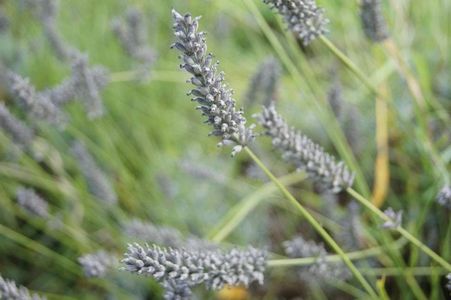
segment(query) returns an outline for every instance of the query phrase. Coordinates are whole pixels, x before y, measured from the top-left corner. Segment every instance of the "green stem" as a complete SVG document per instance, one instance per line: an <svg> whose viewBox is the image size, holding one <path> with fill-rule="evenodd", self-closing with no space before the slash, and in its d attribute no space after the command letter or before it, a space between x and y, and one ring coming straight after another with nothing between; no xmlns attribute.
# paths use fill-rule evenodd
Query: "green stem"
<svg viewBox="0 0 451 300"><path fill-rule="evenodd" d="M218 244L225 239L244 219L261 201L269 196L277 190L277 187L273 183L269 183L243 199L234 207L228 213L208 235L207 237ZM289 185L300 182L306 178L305 174L299 173L294 173L279 179L284 185Z"/></svg>
<svg viewBox="0 0 451 300"><path fill-rule="evenodd" d="M319 39L337 58L366 86L367 86L370 91L375 94L379 94L378 90L355 64L340 50L328 39L324 36L322 34L319 38Z"/></svg>
<svg viewBox="0 0 451 300"><path fill-rule="evenodd" d="M307 257L303 258L298 258L276 259L268 260L267 265L270 267L281 267L298 266L311 265L317 261L318 257ZM358 251L346 253L347 257L352 260L357 260L382 254L385 252L385 247L380 246L372 248ZM341 260L340 255L328 255L324 257L324 262L337 262ZM402 240L400 240L395 243L394 248L401 248L406 242Z"/></svg>
<svg viewBox="0 0 451 300"><path fill-rule="evenodd" d="M451 272L451 265L436 253L420 241L410 233L402 227L399 227L395 229L397 231L408 240L429 256L447 270ZM367 208L373 213L385 221L390 221L390 218L384 214L381 210L376 207L369 201L367 199L351 188L348 188L346 191L357 200Z"/></svg>
<svg viewBox="0 0 451 300"><path fill-rule="evenodd" d="M287 199L302 215L314 228L342 259L343 261L348 267L357 280L359 281L370 296L374 299L378 298L376 294L371 286L355 266L346 254L321 225L316 220L294 197L285 187L271 172L257 156L247 147L243 148L254 161L274 183L279 189L282 193Z"/></svg>

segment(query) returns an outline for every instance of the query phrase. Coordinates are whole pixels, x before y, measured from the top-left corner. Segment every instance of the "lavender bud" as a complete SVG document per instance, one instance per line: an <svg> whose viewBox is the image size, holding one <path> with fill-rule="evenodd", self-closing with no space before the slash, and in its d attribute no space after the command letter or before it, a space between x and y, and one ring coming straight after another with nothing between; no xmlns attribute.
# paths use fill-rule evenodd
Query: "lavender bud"
<svg viewBox="0 0 451 300"><path fill-rule="evenodd" d="M395 212L391 207L388 207L384 212L384 214L391 219L383 223L382 227L384 228L391 229L395 229L401 226L402 222L402 211Z"/></svg>
<svg viewBox="0 0 451 300"><path fill-rule="evenodd" d="M299 273L302 278L309 278L311 274L316 278L328 279L340 278L345 279L351 277L349 272L342 262L335 263L327 262L324 257L328 254L324 247L312 241L306 241L302 236L297 236L291 240L283 242L283 246L286 254L290 257L294 258L313 257L317 257L317 260L311 265L306 268L300 268Z"/></svg>
<svg viewBox="0 0 451 300"><path fill-rule="evenodd" d="M6 134L8 134L15 144L22 148L26 148L30 146L34 138L34 132L24 123L18 119L13 116L9 111L7 107L2 103L0 103L0 127L4 130Z"/></svg>
<svg viewBox="0 0 451 300"><path fill-rule="evenodd" d="M86 277L91 278L93 277L98 278L103 278L107 273L117 262L117 258L113 255L102 250L93 253L84 255L78 258L79 263L82 265Z"/></svg>
<svg viewBox="0 0 451 300"><path fill-rule="evenodd" d="M281 74L281 67L278 61L273 57L269 57L263 62L255 73L252 77L249 86L245 99L247 108L251 107L253 103L260 103L265 106L269 106L275 101L275 97L277 85L279 79Z"/></svg>
<svg viewBox="0 0 451 300"><path fill-rule="evenodd" d="M279 14L283 16L289 28L298 38L302 40L303 44L307 45L319 36L327 32L326 25L330 22L324 15L324 9L317 7L315 0L263 0L264 3L277 10Z"/></svg>
<svg viewBox="0 0 451 300"><path fill-rule="evenodd" d="M105 175L102 170L98 167L93 158L89 153L85 147L81 142L75 142L72 147L72 152L79 164L79 166L83 174L86 179L90 192L99 199L103 201L105 204L112 205L117 203L117 196L113 188Z"/></svg>
<svg viewBox="0 0 451 300"><path fill-rule="evenodd" d="M367 38L375 42L380 42L384 40L389 37L387 26L382 11L381 4L381 0L362 0L361 7L361 11L360 15L363 28L365 34Z"/></svg>
<svg viewBox="0 0 451 300"><path fill-rule="evenodd" d="M447 185L445 185L438 194L436 200L437 198L437 202L448 209L451 210L451 186Z"/></svg>
<svg viewBox="0 0 451 300"><path fill-rule="evenodd" d="M187 283L183 281L171 280L167 280L163 282L164 294L164 299L167 300L188 300L192 298L192 292L190 287Z"/></svg>
<svg viewBox="0 0 451 300"><path fill-rule="evenodd" d="M30 116L38 120L44 120L50 123L61 125L66 121L66 118L62 111L43 94L37 93L34 87L30 83L28 79L25 79L18 75L12 72L8 72L7 76L11 94L16 98L18 102Z"/></svg>
<svg viewBox="0 0 451 300"><path fill-rule="evenodd" d="M246 286L255 281L262 285L263 281L263 273L265 269L266 261L266 252L252 248L241 250L233 249L227 252L222 252L218 250L208 251L191 251L182 249L162 248L155 245L142 247L138 244L130 244L123 260L122 261L125 265L125 269L133 273L145 275L154 277L157 281L164 282L168 280L174 280L191 286L203 283L210 289L215 290L221 289L226 285L242 285Z"/></svg>
<svg viewBox="0 0 451 300"><path fill-rule="evenodd" d="M37 217L45 218L49 216L48 207L48 203L41 197L34 190L30 188L19 187L16 191L16 196L18 204L27 212L32 215L39 216Z"/></svg>
<svg viewBox="0 0 451 300"><path fill-rule="evenodd" d="M112 28L122 46L129 56L143 64L143 68L147 70L154 64L157 56L155 50L148 46L146 25L144 21L144 16L137 8L131 8L127 10L123 19L117 18L112 22Z"/></svg>
<svg viewBox="0 0 451 300"><path fill-rule="evenodd" d="M273 146L281 151L283 159L294 164L298 169L306 171L312 178L325 188L335 193L339 192L351 186L354 179L354 174L350 172L343 162L336 162L332 156L326 153L322 147L316 144L306 136L290 127L277 112L273 106L265 107L261 114L257 116L258 121L266 130L266 135L271 136Z"/></svg>
<svg viewBox="0 0 451 300"><path fill-rule="evenodd" d="M11 300L44 300L47 298L43 297L38 296L40 295L35 294L31 294L29 290L26 287L22 286L17 286L15 282L11 280L5 279L0 275L0 299Z"/></svg>
<svg viewBox="0 0 451 300"><path fill-rule="evenodd" d="M172 14L174 22L174 33L176 40L172 47L182 51L182 62L181 67L194 76L190 80L195 87L190 93L199 104L198 108L207 119L205 122L213 126L213 130L210 134L215 136L219 136L223 140L218 144L221 146L231 143L238 144L233 150L232 155L237 153L253 139L252 127L245 127L246 120L241 110L237 111L235 107L235 101L232 97L232 92L224 82L224 74L217 71L217 63L213 63L213 58L212 54L207 54L207 47L204 32L198 32L198 23L199 17L192 18L190 14L182 15L173 10Z"/></svg>

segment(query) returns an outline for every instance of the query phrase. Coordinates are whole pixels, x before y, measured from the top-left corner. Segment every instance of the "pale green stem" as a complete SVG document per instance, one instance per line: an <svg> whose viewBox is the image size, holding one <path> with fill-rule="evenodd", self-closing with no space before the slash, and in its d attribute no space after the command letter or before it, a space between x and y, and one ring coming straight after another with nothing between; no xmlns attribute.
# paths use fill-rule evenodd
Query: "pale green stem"
<svg viewBox="0 0 451 300"><path fill-rule="evenodd" d="M395 230L397 231L408 240L446 269L451 272L451 265L436 253L420 241L405 229L401 227L397 227ZM346 191L357 200L367 208L374 214L380 218L385 221L390 221L391 219L387 216L379 209L373 205L370 201L351 188L348 188Z"/></svg>
<svg viewBox="0 0 451 300"><path fill-rule="evenodd" d="M298 210L302 215L332 248L342 259L343 261L348 267L357 280L358 280L367 292L373 299L378 299L377 295L371 286L355 266L346 254L341 248L320 224L316 220L294 197L285 187L271 172L257 156L247 147L243 148L253 160L263 171L275 184L286 198L292 204L294 208Z"/></svg>
<svg viewBox="0 0 451 300"><path fill-rule="evenodd" d="M325 36L321 35L320 37L319 35L319 40L341 61L358 79L362 81L362 83L366 86L375 94L379 94L378 90L355 64L340 50L328 39Z"/></svg>
<svg viewBox="0 0 451 300"><path fill-rule="evenodd" d="M218 244L225 239L244 219L261 201L269 196L277 190L277 187L272 182L267 184L250 195L241 200L236 206L232 208L229 212L208 235L207 237ZM300 182L306 178L306 175L301 173L294 173L279 179L284 185L289 185Z"/></svg>
<svg viewBox="0 0 451 300"><path fill-rule="evenodd" d="M430 276L433 274L439 274L444 275L448 273L446 269L439 267L401 267L403 268L395 267L390 267L386 268L361 268L360 270L363 274L377 276L407 276L411 275L416 276Z"/></svg>
<svg viewBox="0 0 451 300"><path fill-rule="evenodd" d="M268 260L268 267L282 267L299 266L310 265L314 263L318 260L318 257L307 257L303 258L296 258L276 259ZM357 260L384 254L386 247L379 246L372 248L358 251L350 252L346 253L346 254L350 260ZM323 257L325 262L338 262L342 260L340 255L328 255ZM392 246L397 249L403 247L406 242L402 240L397 241Z"/></svg>

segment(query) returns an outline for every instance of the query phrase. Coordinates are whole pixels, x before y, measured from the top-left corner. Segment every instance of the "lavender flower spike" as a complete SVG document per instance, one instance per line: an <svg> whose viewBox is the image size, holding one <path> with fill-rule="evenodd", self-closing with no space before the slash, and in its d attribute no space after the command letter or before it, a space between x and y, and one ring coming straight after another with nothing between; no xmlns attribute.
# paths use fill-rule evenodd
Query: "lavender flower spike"
<svg viewBox="0 0 451 300"><path fill-rule="evenodd" d="M266 134L271 137L273 146L281 151L283 159L294 164L298 169L306 171L313 179L332 192L337 193L351 186L354 179L354 174L350 172L343 162L336 162L332 156L326 153L322 147L316 144L306 136L290 127L277 112L273 106L264 107L263 113L257 116L259 122L266 130Z"/></svg>
<svg viewBox="0 0 451 300"><path fill-rule="evenodd" d="M17 286L15 282L7 279L4 279L0 274L0 299L11 300L44 300L47 298L43 297L38 296L40 295L34 294L30 294L30 292L26 287L22 286Z"/></svg>
<svg viewBox="0 0 451 300"><path fill-rule="evenodd" d="M271 8L275 8L284 18L290 30L302 41L305 46L315 39L319 36L327 32L326 25L330 22L324 15L324 9L317 7L315 0L263 0L264 3L268 4Z"/></svg>
<svg viewBox="0 0 451 300"><path fill-rule="evenodd" d="M40 217L45 218L49 216L48 207L48 203L36 193L33 189L29 188L19 187L16 192L16 196L18 204L26 211L32 215Z"/></svg>
<svg viewBox="0 0 451 300"><path fill-rule="evenodd" d="M125 265L125 269L133 273L151 276L161 282L166 282L169 280L175 280L180 284L184 283L191 286L203 283L210 289L215 290L221 289L226 285L243 285L247 286L254 281L263 284L263 273L265 269L266 261L266 252L252 248L244 250L233 249L227 252L222 252L218 250L206 251L190 251L182 249L162 248L155 245L142 247L138 244L130 244L123 260L122 261Z"/></svg>
<svg viewBox="0 0 451 300"><path fill-rule="evenodd" d="M363 28L365 34L367 38L375 42L380 42L384 40L389 36L386 23L382 12L381 5L381 0L363 0L361 6L361 11L360 15Z"/></svg>
<svg viewBox="0 0 451 300"><path fill-rule="evenodd" d="M206 123L213 125L213 131L209 134L222 137L222 142L218 144L221 145L233 143L237 145L233 149L232 156L241 151L253 138L252 126L248 127L245 126L246 121L241 110L237 111L235 107L235 101L232 97L232 92L224 82L224 74L217 70L218 63L213 63L213 58L212 54L207 53L207 46L204 32L198 32L198 23L199 17L193 18L189 13L183 16L173 9L172 14L174 22L174 32L176 40L172 47L177 49L182 53L181 57L182 61L181 67L193 75L189 81L195 86L189 94L194 96L192 100L201 104L196 108L202 111L202 115L207 117Z"/></svg>
<svg viewBox="0 0 451 300"><path fill-rule="evenodd" d="M34 136L33 131L24 123L18 119L13 116L8 109L3 103L0 103L0 127L4 130L6 134L8 134L14 143L19 146L24 148L28 147L32 143Z"/></svg>
<svg viewBox="0 0 451 300"><path fill-rule="evenodd" d="M187 283L174 280L169 280L162 283L165 291L164 294L164 299L167 300L187 300L192 299L192 292L190 287Z"/></svg>
<svg viewBox="0 0 451 300"><path fill-rule="evenodd" d="M443 206L451 210L451 186L447 185L445 185L438 194L437 197L437 202Z"/></svg>

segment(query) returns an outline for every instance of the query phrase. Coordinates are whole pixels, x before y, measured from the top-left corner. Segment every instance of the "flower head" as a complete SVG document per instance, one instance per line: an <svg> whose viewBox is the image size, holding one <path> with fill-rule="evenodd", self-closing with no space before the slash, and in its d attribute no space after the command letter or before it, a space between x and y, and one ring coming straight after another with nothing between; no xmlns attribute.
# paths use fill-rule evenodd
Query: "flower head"
<svg viewBox="0 0 451 300"><path fill-rule="evenodd" d="M232 155L237 153L253 139L252 127L245 127L246 120L241 110L237 111L235 107L235 101L232 97L232 92L224 82L224 74L217 71L217 63L214 63L212 54L207 53L207 47L204 32L198 32L198 25L199 17L193 18L189 13L183 16L174 10L172 12L174 23L174 32L176 40L172 47L177 49L182 53L181 57L182 61L181 67L192 75L190 81L195 87L189 94L193 96L192 100L201 104L197 107L207 119L206 123L213 126L213 131L209 134L221 137L222 141L219 145L232 143L236 144L233 150Z"/></svg>
<svg viewBox="0 0 451 300"><path fill-rule="evenodd" d="M298 169L306 171L313 179L327 189L333 192L339 192L351 186L354 178L354 173L350 172L343 162L336 162L332 156L326 153L322 147L316 144L306 136L290 127L277 112L273 106L265 107L263 111L257 118L266 131L266 134L271 137L273 146L282 152L283 159L294 164Z"/></svg>
<svg viewBox="0 0 451 300"><path fill-rule="evenodd" d="M255 281L262 284L263 280L263 274L266 263L266 252L253 248L249 248L245 250L239 250L235 249L225 252L217 250L196 250L194 251L182 249L163 248L155 245L142 247L138 244L130 244L123 260L122 261L125 265L125 269L133 273L145 275L154 277L157 281L164 282L170 280L175 280L179 283L184 283L191 286L203 283L210 289L216 290L220 289L226 285L243 285L247 286L251 283Z"/></svg>
<svg viewBox="0 0 451 300"><path fill-rule="evenodd" d="M365 34L367 38L375 42L380 42L384 40L389 36L388 32L387 25L384 18L381 7L381 0L363 0L361 4L361 11L360 15L363 28Z"/></svg>
<svg viewBox="0 0 451 300"><path fill-rule="evenodd" d="M276 9L284 18L289 28L298 38L302 40L303 44L307 45L319 36L327 32L326 25L330 22L324 15L324 9L317 7L315 0L263 0L263 2L267 4L272 8Z"/></svg>

